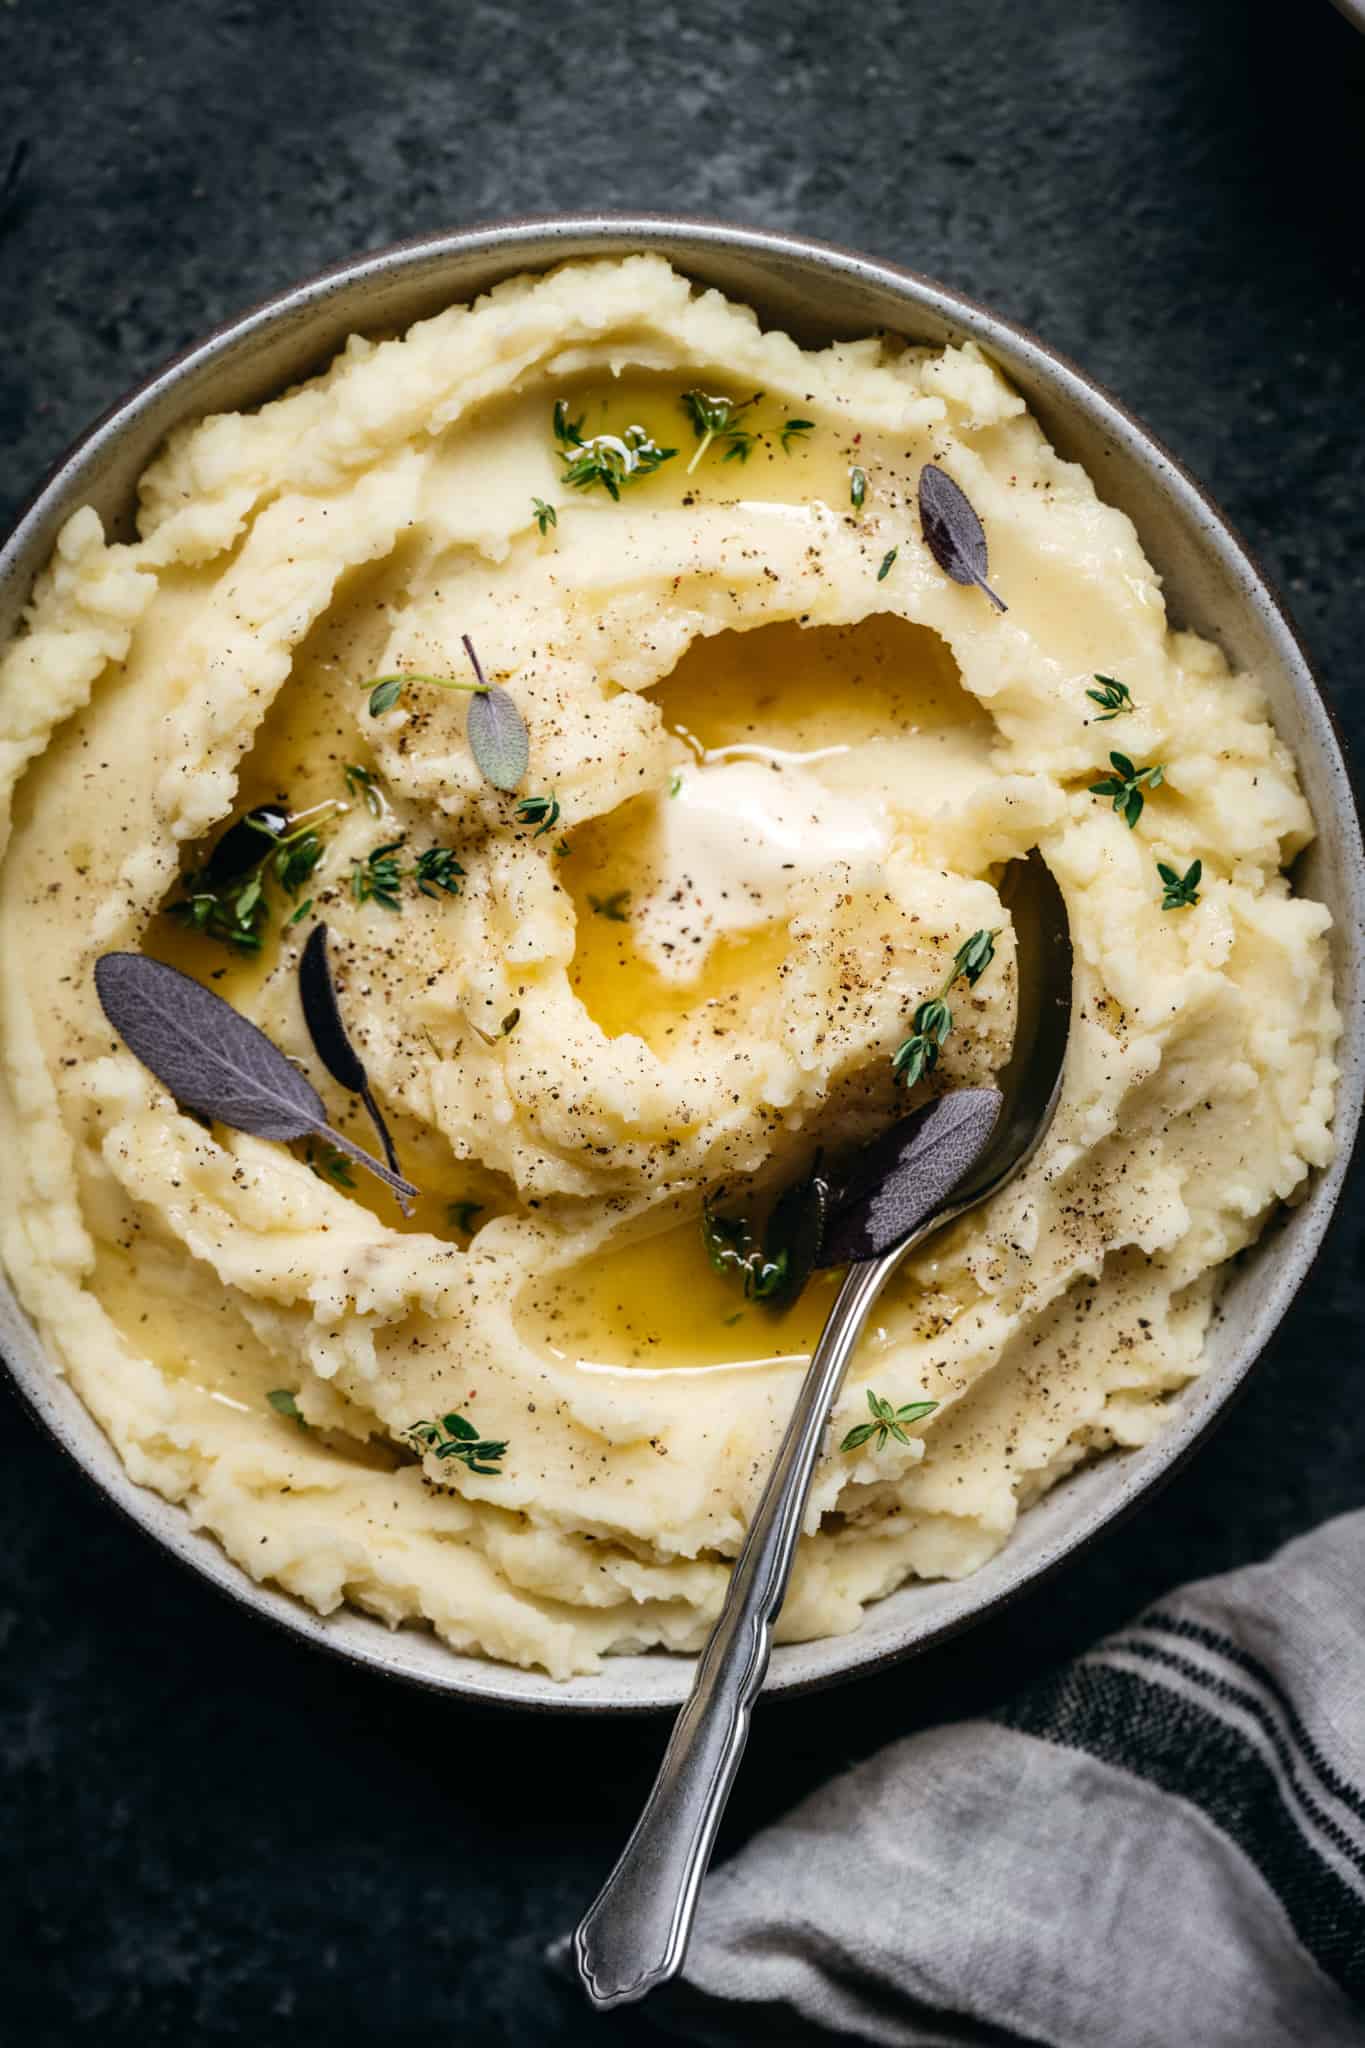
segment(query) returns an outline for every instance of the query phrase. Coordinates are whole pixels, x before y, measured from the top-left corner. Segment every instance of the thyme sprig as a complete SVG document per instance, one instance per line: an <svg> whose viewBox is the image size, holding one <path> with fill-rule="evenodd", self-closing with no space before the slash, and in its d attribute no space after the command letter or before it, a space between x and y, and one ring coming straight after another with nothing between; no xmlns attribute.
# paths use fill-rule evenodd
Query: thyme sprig
<svg viewBox="0 0 1365 2048"><path fill-rule="evenodd" d="M507 1441L483 1439L476 1427L463 1415L449 1412L437 1421L421 1420L407 1427L401 1434L420 1455L432 1454L440 1461L454 1459L464 1464L472 1473L497 1476L508 1447Z"/></svg>
<svg viewBox="0 0 1365 2048"><path fill-rule="evenodd" d="M922 1420L938 1408L939 1403L931 1400L904 1404L898 1408L869 1389L867 1393L868 1406L873 1420L851 1428L840 1444L841 1453L857 1450L876 1436L875 1450L884 1450L889 1437L908 1445L911 1441L904 1426Z"/></svg>
<svg viewBox="0 0 1365 2048"><path fill-rule="evenodd" d="M202 934L247 953L259 952L271 917L270 891L277 889L295 902L324 855L325 845L319 829L342 806L330 800L294 817L275 805L256 806L224 831L201 868L186 875L183 895L168 906L169 914ZM311 906L311 898L297 907L286 923L295 923Z"/></svg>
<svg viewBox="0 0 1365 2048"><path fill-rule="evenodd" d="M412 877L420 893L435 900L440 894L458 895L465 872L450 848L433 847L419 854L412 870Z"/></svg>
<svg viewBox="0 0 1365 2048"><path fill-rule="evenodd" d="M318 1176L329 1180L345 1189L353 1189L356 1185L351 1164L346 1155L333 1146L325 1144L316 1147L310 1140L305 1149L305 1161Z"/></svg>
<svg viewBox="0 0 1365 2048"><path fill-rule="evenodd" d="M530 796L519 800L515 808L515 815L518 822L524 825L536 825L537 829L532 837L538 838L550 832L560 820L561 811L556 794L552 791L548 796Z"/></svg>
<svg viewBox="0 0 1365 2048"><path fill-rule="evenodd" d="M407 671L371 680L368 707L370 716L378 718L396 705L408 684L429 685L476 694L488 688L485 683L429 673Z"/></svg>
<svg viewBox="0 0 1365 2048"><path fill-rule="evenodd" d="M818 1154L806 1176L785 1189L773 1205L760 1243L745 1215L722 1215L710 1197L704 1203L701 1221L703 1239L711 1265L718 1272L741 1280L745 1298L781 1308L790 1305L804 1289L818 1259L828 1211L830 1187Z"/></svg>
<svg viewBox="0 0 1365 2048"><path fill-rule="evenodd" d="M1165 887L1161 905L1162 911L1197 905L1200 899L1199 885L1202 878L1202 859L1195 858L1183 876L1165 862L1156 862L1159 877Z"/></svg>
<svg viewBox="0 0 1365 2048"><path fill-rule="evenodd" d="M951 967L937 995L919 1004L912 1018L912 1032L893 1053L892 1068L895 1077L910 1088L935 1067L941 1050L952 1029L953 1015L946 999L959 977L974 987L993 959L996 930L978 929L958 948Z"/></svg>
<svg viewBox="0 0 1365 2048"><path fill-rule="evenodd" d="M746 462L758 437L748 428L739 424L740 417L760 401L764 393L756 392L743 402L693 389L682 394L681 403L691 423L699 444L687 466L687 474L693 473L713 442L719 440L725 444L724 460Z"/></svg>
<svg viewBox="0 0 1365 2048"><path fill-rule="evenodd" d="M557 527L557 509L536 495L532 500L534 520L542 537L546 535L549 529Z"/></svg>
<svg viewBox="0 0 1365 2048"><path fill-rule="evenodd" d="M790 454L792 443L801 444L807 435L814 430L815 422L805 419L793 418L786 420L780 432L780 441L784 453Z"/></svg>
<svg viewBox="0 0 1365 2048"><path fill-rule="evenodd" d="M553 411L553 430L561 463L565 465L562 481L576 490L601 486L614 501L619 501L622 488L653 473L666 461L676 456L677 449L659 447L643 426L630 424L618 435L603 433L585 438L582 431L586 419L569 420L567 402L562 398L556 401Z"/></svg>
<svg viewBox="0 0 1365 2048"><path fill-rule="evenodd" d="M372 815L378 817L382 815L383 803L379 787L379 779L373 771L359 764L348 763L343 766L343 776L348 794L353 798L361 798Z"/></svg>
<svg viewBox="0 0 1365 2048"><path fill-rule="evenodd" d="M1144 807L1144 790L1156 790L1164 781L1164 766L1155 763L1139 769L1126 755L1112 750L1108 758L1115 773L1089 786L1089 793L1112 797L1112 809L1122 816L1130 830L1136 826Z"/></svg>
<svg viewBox="0 0 1365 2048"><path fill-rule="evenodd" d="M433 898L443 895L458 896L466 872L451 849L436 847L421 852L411 866L404 866L398 857L407 842L401 837L375 848L365 858L353 860L350 885L353 898L358 904L374 902L389 910L402 913L401 886L404 880L413 880L421 894Z"/></svg>
<svg viewBox="0 0 1365 2048"><path fill-rule="evenodd" d="M405 874L397 855L406 842L401 838L376 848L363 858L352 861L351 892L357 904L375 902L388 909L402 913L401 884Z"/></svg>
<svg viewBox="0 0 1365 2048"><path fill-rule="evenodd" d="M725 1216L719 1213L708 1199L702 1214L703 1239L711 1265L719 1273L732 1275L741 1278L746 1299L767 1300L778 1291L785 1279L786 1261L784 1254L768 1260L755 1239L746 1218Z"/></svg>
<svg viewBox="0 0 1365 2048"><path fill-rule="evenodd" d="M1093 680L1102 687L1098 689L1086 689L1086 696L1102 707L1102 715L1094 718L1093 723L1106 723L1120 715L1138 709L1127 685L1115 679L1097 674Z"/></svg>

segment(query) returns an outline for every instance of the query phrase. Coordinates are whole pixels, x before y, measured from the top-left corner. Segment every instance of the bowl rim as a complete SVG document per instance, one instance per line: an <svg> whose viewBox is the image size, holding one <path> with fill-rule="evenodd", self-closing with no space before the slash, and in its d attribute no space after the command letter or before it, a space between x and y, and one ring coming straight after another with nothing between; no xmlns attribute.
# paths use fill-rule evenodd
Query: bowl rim
<svg viewBox="0 0 1365 2048"><path fill-rule="evenodd" d="M1365 844L1349 744L1281 592L1211 495L1142 420L1071 359L1024 326L931 276L836 243L699 215L592 210L488 219L368 248L252 302L164 359L102 410L52 461L0 537L0 589L37 525L51 515L76 470L186 377L283 321L322 306L333 291L441 259L507 252L506 278L518 275L518 249L535 244L523 267L540 271L562 261L644 252L664 242L813 264L840 280L869 282L990 347L997 334L1076 385L1092 410L1120 426L1168 491L1173 483L1200 514L1222 557L1240 571L1242 605L1260 599L1271 622L1286 636L1341 773L1357 913L1365 912ZM218 1545L216 1566L191 1544L195 1533L182 1508L132 1481L99 1425L83 1410L117 1470L107 1476L64 1429L16 1361L0 1353L6 1379L25 1411L103 1497L178 1563L278 1630L373 1674L477 1705L514 1707L526 1712L641 1714L674 1710L687 1686L665 1697L630 1698L611 1691L611 1657L595 1679L560 1681L496 1661L451 1654L449 1678L363 1647L327 1627L330 1621L279 1588L254 1580ZM876 1673L963 1632L1053 1578L1069 1561L1147 1502L1180 1471L1245 1391L1250 1374L1314 1269L1340 1214L1341 1198L1361 1141L1360 1087L1337 1094L1334 1161L1310 1176L1310 1191L1329 1173L1336 1182L1290 1277L1279 1280L1277 1308L1266 1329L1224 1364L1217 1395L1163 1426L1140 1473L1132 1469L1081 1527L967 1609L889 1646L867 1644L863 1627L821 1641L851 1653L804 1675L770 1675L764 1698L792 1698ZM184 1525L171 1530L153 1525L157 1510L169 1507ZM485 1668L488 1683L463 1677L457 1667L475 1661ZM685 1675L695 1660L686 1654L658 1652ZM560 256L539 247L556 239L576 244ZM1342 1044L1349 1042L1352 1018L1346 1014ZM80 499L59 509L63 521Z"/></svg>

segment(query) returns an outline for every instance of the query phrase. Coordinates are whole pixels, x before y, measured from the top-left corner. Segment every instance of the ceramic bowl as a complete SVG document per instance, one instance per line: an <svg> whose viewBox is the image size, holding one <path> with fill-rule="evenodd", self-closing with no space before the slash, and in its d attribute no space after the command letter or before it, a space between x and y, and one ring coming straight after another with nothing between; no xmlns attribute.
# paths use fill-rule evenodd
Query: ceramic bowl
<svg viewBox="0 0 1365 2048"><path fill-rule="evenodd" d="M1338 996L1346 1019L1334 1165L1313 1179L1302 1202L1230 1274L1200 1377L1177 1398L1161 1435L1143 1450L1106 1457L1070 1477L1025 1514L1008 1546L962 1583L912 1584L871 1607L855 1633L776 1649L769 1690L795 1692L866 1672L963 1628L1054 1570L1151 1490L1193 1451L1237 1391L1309 1272L1342 1186L1361 1110L1365 874L1359 821L1334 724L1284 609L1215 506L1144 428L1083 374L1027 333L938 284L888 264L788 236L694 220L596 216L508 221L407 243L362 257L284 292L188 349L95 424L46 480L0 552L0 638L9 634L63 522L79 505L94 504L113 533L131 536L135 482L169 429L187 418L258 403L323 366L351 332L393 331L514 275L576 258L656 249L692 278L720 288L809 343L889 329L920 343L976 340L1016 383L1060 452L1084 464L1104 497L1129 513L1164 584L1172 621L1206 635L1265 681L1276 726L1295 754L1320 835L1302 862L1301 886L1332 907ZM689 1685L692 1660L662 1653L611 1658L599 1674L564 1682L448 1651L432 1635L344 1610L323 1619L281 1591L255 1583L175 1506L134 1484L70 1387L55 1374L7 1290L0 1299L0 1341L19 1389L36 1416L109 1498L164 1547L244 1605L306 1640L385 1674L465 1697L550 1711L647 1709L678 1703Z"/></svg>

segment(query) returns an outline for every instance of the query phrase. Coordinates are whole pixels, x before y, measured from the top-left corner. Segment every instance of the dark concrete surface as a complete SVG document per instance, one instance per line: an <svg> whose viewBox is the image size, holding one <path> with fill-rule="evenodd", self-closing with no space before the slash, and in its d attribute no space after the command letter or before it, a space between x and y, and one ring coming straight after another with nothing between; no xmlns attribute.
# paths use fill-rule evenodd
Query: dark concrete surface
<svg viewBox="0 0 1365 2048"><path fill-rule="evenodd" d="M804 0L574 5L152 0L0 0L0 154L22 135L33 148L0 243L0 515L11 510L71 435L158 360L239 306L370 244L501 213L606 205L701 211L841 240L936 274L1034 326L1136 408L1207 483L1288 592L1332 700L1359 741L1365 591L1365 301L1359 202L1365 183L1365 45L1326 0L958 0L838 10ZM542 1945L570 1922L609 1863L659 1753L663 1725L511 1720L400 1692L326 1662L247 1619L120 1522L7 1400L0 1400L0 1929L0 2038L30 2048L356 2043L641 2041L642 2021L596 2022L542 1973ZM911 1726L987 1704L1176 1581L1245 1561L1365 1496L1365 1407L1359 1392L1362 1221L1358 1191L1316 1276L1226 1427L1161 1498L1039 1594L963 1640L881 1678L761 1713L725 1840L729 1848L833 1768Z"/></svg>

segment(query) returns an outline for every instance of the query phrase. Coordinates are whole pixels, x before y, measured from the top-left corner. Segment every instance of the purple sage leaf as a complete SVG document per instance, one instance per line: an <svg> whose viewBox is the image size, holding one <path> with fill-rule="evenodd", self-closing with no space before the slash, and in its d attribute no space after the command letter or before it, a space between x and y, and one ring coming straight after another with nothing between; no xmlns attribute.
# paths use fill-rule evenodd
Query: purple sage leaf
<svg viewBox="0 0 1365 2048"><path fill-rule="evenodd" d="M899 1121L856 1156L833 1196L818 1261L825 1267L870 1260L894 1248L943 1206L984 1152L995 1126L1003 1098L997 1089L957 1089L933 1100Z"/></svg>
<svg viewBox="0 0 1365 2048"><path fill-rule="evenodd" d="M134 1054L182 1106L254 1136L285 1141L307 1136L323 1138L392 1188L406 1214L418 1189L328 1125L324 1104L310 1082L259 1028L211 990L176 969L138 954L119 952L102 955L95 964L96 990L105 1015Z"/></svg>
<svg viewBox="0 0 1365 2048"><path fill-rule="evenodd" d="M766 1264L781 1275L764 1298L776 1306L788 1306L798 1298L820 1261L830 1196L828 1181L818 1157L807 1178L788 1187L773 1206L765 1234L763 1253Z"/></svg>
<svg viewBox="0 0 1365 2048"><path fill-rule="evenodd" d="M468 635L461 639L477 676L479 688L471 698L467 719L467 736L474 758L485 778L497 788L509 792L517 790L529 764L529 733L515 702L507 691L488 683Z"/></svg>
<svg viewBox="0 0 1365 2048"><path fill-rule="evenodd" d="M988 556L986 535L980 519L965 494L948 474L933 464L922 467L918 488L918 501L923 538L939 567L958 584L979 586L1000 612L1008 608L987 582Z"/></svg>
<svg viewBox="0 0 1365 2048"><path fill-rule="evenodd" d="M303 950L298 969L301 1006L310 1037L320 1060L340 1086L359 1096L376 1127L389 1167L396 1174L401 1169L387 1124L369 1086L366 1069L346 1030L330 968L327 948L328 926L321 922L314 927Z"/></svg>

